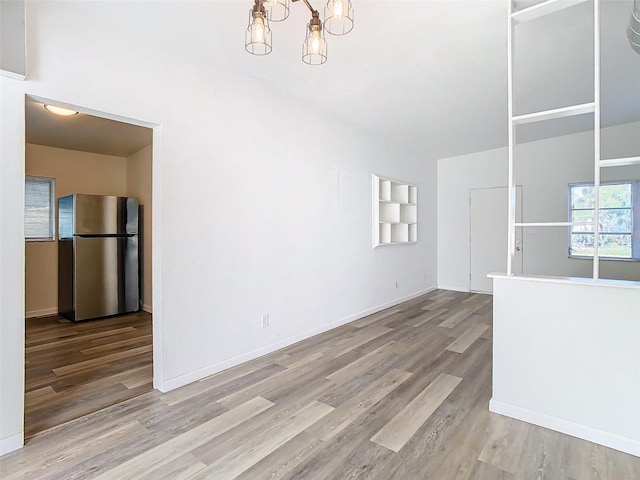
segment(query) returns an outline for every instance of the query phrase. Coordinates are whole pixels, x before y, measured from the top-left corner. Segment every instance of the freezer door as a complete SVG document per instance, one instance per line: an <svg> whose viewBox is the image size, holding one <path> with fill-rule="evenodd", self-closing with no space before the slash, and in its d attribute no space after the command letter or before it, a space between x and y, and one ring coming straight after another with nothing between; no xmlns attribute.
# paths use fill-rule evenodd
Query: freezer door
<svg viewBox="0 0 640 480"><path fill-rule="evenodd" d="M73 221L74 235L101 235L138 234L138 202L136 198L79 194L74 194L74 217Z"/></svg>
<svg viewBox="0 0 640 480"><path fill-rule="evenodd" d="M139 311L138 243L138 236L124 237L82 237L76 236L74 240L75 257L74 262L74 316L76 321L130 312Z"/></svg>

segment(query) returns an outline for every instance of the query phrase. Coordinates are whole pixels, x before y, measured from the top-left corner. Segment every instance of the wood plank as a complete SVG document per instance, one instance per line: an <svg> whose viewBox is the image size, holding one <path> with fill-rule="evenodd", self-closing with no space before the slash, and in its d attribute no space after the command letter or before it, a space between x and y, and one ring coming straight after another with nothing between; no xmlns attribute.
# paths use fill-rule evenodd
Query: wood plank
<svg viewBox="0 0 640 480"><path fill-rule="evenodd" d="M369 325L383 319L400 312L400 310L396 308L388 309L382 311L362 318L351 323L350 325L357 328L361 328Z"/></svg>
<svg viewBox="0 0 640 480"><path fill-rule="evenodd" d="M200 461L192 453L187 453L169 462L164 462L141 476L137 477L137 480L156 480L161 479L182 480L186 480L190 478L198 472L206 468L206 464Z"/></svg>
<svg viewBox="0 0 640 480"><path fill-rule="evenodd" d="M100 332L89 335L79 336L67 336L63 339L52 337L49 342L30 345L28 341L25 350L26 354L30 354L36 352L53 348L57 349L61 346L76 343L82 343L93 339L112 336L127 332L133 332L137 329L131 326L127 327L123 327L118 329Z"/></svg>
<svg viewBox="0 0 640 480"><path fill-rule="evenodd" d="M148 465L161 465L169 463L195 448L217 437L223 433L248 420L266 409L271 408L274 404L260 397L255 398L192 429L187 432L159 445L95 478L103 480L117 478L121 480L130 479L136 479L148 470Z"/></svg>
<svg viewBox="0 0 640 480"><path fill-rule="evenodd" d="M90 367L111 362L117 360L135 356L140 354L147 353L152 351L152 345L146 345L144 346L130 349L123 352L120 352L93 359L80 362L53 369L54 373L59 376L65 375L83 370Z"/></svg>
<svg viewBox="0 0 640 480"><path fill-rule="evenodd" d="M375 368L376 365L388 357L396 354L394 348L397 342L391 341L384 344L378 348L361 357L327 376L327 379L338 384L344 383L357 376L364 376L371 369Z"/></svg>
<svg viewBox="0 0 640 480"><path fill-rule="evenodd" d="M80 352L86 355L91 355L95 353L99 353L104 352L115 350L119 348L124 346L128 346L140 344L150 344L152 340L152 334L143 335L133 338L124 340L116 341L92 347L81 349Z"/></svg>
<svg viewBox="0 0 640 480"><path fill-rule="evenodd" d="M306 357L290 367L269 377L257 382L217 400L217 402L229 408L231 408L245 402L249 399L262 394L277 385L282 383L286 384L313 367L315 363L324 361L326 357L320 353L315 353Z"/></svg>
<svg viewBox="0 0 640 480"><path fill-rule="evenodd" d="M383 428L371 438L371 440L391 450L398 452L418 429L435 411L446 399L463 379L445 374L440 374L427 388L414 399Z"/></svg>
<svg viewBox="0 0 640 480"><path fill-rule="evenodd" d="M463 334L451 343L446 349L458 353L463 353L489 328L488 325L476 324L471 327Z"/></svg>
<svg viewBox="0 0 640 480"><path fill-rule="evenodd" d="M490 434L485 445L478 458L481 462L489 464L512 474L516 473L523 451L524 444L529 430L528 424L506 417L499 415L492 415Z"/></svg>
<svg viewBox="0 0 640 480"><path fill-rule="evenodd" d="M393 369L388 373L377 380L349 400L343 403L332 412L323 422L319 424L314 428L309 431L324 441L329 441L339 433L358 417L376 404L390 393L399 385L411 376L411 373L405 372L397 369Z"/></svg>
<svg viewBox="0 0 640 480"><path fill-rule="evenodd" d="M248 440L246 444L232 451L192 477L193 479L226 480L234 478L280 447L333 410L330 406L317 402L312 402L311 404L287 418L282 424L277 427L272 428L253 438Z"/></svg>
<svg viewBox="0 0 640 480"><path fill-rule="evenodd" d="M393 332L393 329L384 327L372 326L371 327L354 331L352 334L345 335L341 338L327 345L320 349L320 352L328 356L338 357L353 350L369 341L386 334Z"/></svg>

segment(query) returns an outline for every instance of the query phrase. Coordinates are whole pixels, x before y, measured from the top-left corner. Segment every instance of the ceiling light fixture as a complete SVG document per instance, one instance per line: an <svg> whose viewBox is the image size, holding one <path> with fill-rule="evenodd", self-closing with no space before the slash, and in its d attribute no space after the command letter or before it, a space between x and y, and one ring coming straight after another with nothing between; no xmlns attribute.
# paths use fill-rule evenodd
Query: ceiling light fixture
<svg viewBox="0 0 640 480"><path fill-rule="evenodd" d="M80 112L76 111L51 105L44 104L44 108L48 111L55 114L63 116L71 116L76 115Z"/></svg>
<svg viewBox="0 0 640 480"><path fill-rule="evenodd" d="M320 20L320 13L312 7L308 0L302 0L310 11L312 16L306 28L306 36L303 45L302 59L304 63L311 65L321 65L327 61L327 46L324 31L336 36L347 34L353 29L354 23L353 7L351 0L328 0L324 10L324 22ZM290 0L258 0L254 0L255 4L250 10L249 24L245 36L245 47L248 52L255 55L268 55L272 50L270 21L277 22L285 20L289 16ZM291 0L295 2L300 0Z"/></svg>

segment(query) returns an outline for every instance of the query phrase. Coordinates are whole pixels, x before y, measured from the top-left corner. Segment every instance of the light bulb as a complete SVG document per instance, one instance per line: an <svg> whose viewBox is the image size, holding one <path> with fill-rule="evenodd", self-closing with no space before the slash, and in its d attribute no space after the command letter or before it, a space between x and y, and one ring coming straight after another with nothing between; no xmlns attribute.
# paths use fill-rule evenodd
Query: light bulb
<svg viewBox="0 0 640 480"><path fill-rule="evenodd" d="M55 106L46 104L44 104L44 108L48 111L55 114L63 116L70 116L78 114L78 111L71 110L60 107Z"/></svg>
<svg viewBox="0 0 640 480"><path fill-rule="evenodd" d="M311 53L316 55L320 53L320 35L319 31L314 31L312 32L311 41Z"/></svg>
<svg viewBox="0 0 640 480"><path fill-rule="evenodd" d="M256 17L252 26L252 43L264 43L264 31L265 29L264 24L264 20L260 17Z"/></svg>
<svg viewBox="0 0 640 480"><path fill-rule="evenodd" d="M334 3L333 16L337 18L341 18L343 14L343 5L342 0L335 0Z"/></svg>

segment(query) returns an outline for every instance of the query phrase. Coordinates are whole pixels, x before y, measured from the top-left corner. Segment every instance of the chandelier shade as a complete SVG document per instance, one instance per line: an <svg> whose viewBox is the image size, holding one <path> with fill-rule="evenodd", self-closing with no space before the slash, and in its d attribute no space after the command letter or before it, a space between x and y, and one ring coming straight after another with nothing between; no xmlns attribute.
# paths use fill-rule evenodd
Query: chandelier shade
<svg viewBox="0 0 640 480"><path fill-rule="evenodd" d="M249 24L245 34L245 47L248 52L254 55L266 55L272 52L272 35L267 16L264 7L257 8L257 4L249 12Z"/></svg>
<svg viewBox="0 0 640 480"><path fill-rule="evenodd" d="M268 18L270 22L278 22L283 21L288 18L290 11L290 0L265 0L264 5Z"/></svg>
<svg viewBox="0 0 640 480"><path fill-rule="evenodd" d="M324 64L327 60L327 45L322 25L317 15L315 13L307 27L307 34L303 46L303 51L302 58L303 62L309 65L319 65Z"/></svg>
<svg viewBox="0 0 640 480"><path fill-rule="evenodd" d="M354 23L354 14L351 0L329 0L325 7L325 20L324 25L325 29L329 34L337 36L347 34L353 29Z"/></svg>
<svg viewBox="0 0 640 480"><path fill-rule="evenodd" d="M345 35L354 28L352 0L328 0L324 9L324 23L320 18L320 13L311 5L310 0L254 0L254 5L250 11L249 24L245 34L245 47L248 52L254 55L268 55L272 50L272 46L270 22L280 22L289 17L291 3L301 1L311 13L311 19L307 25L305 39L303 44L302 59L305 64L312 65L321 65L327 62L327 44L325 36L325 30L333 35Z"/></svg>

